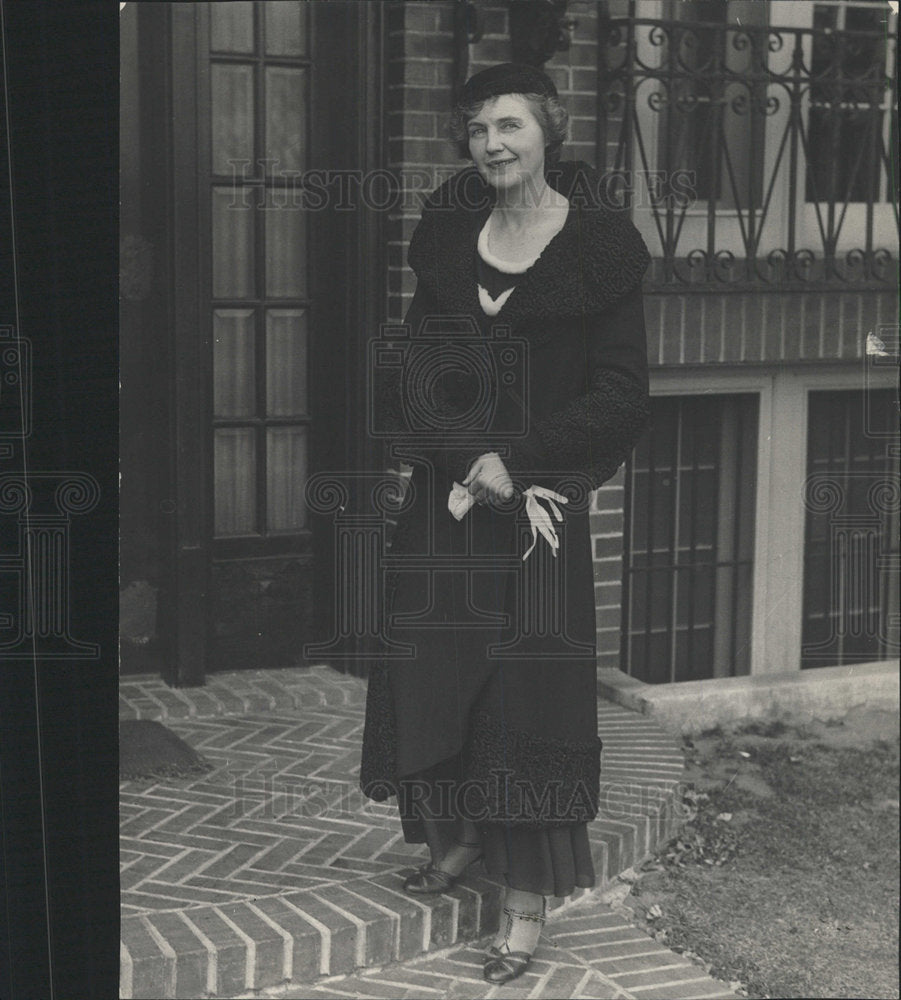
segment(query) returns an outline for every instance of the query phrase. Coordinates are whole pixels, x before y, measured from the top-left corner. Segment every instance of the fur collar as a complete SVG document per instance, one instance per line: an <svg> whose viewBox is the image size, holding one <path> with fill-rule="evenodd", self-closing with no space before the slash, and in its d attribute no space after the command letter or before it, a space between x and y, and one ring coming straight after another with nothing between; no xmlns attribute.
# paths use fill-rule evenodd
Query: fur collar
<svg viewBox="0 0 901 1000"><path fill-rule="evenodd" d="M640 282L651 258L642 239L626 213L601 206L599 175L584 162L563 162L548 172L547 182L570 199L571 207L565 223L518 283L493 322L514 328L525 318L544 319L581 316L606 310ZM429 196L410 243L408 261L416 276L435 296L443 313L481 316L475 273L476 238L493 206L493 191L472 166L451 177ZM555 332L545 323L537 325L535 334Z"/></svg>

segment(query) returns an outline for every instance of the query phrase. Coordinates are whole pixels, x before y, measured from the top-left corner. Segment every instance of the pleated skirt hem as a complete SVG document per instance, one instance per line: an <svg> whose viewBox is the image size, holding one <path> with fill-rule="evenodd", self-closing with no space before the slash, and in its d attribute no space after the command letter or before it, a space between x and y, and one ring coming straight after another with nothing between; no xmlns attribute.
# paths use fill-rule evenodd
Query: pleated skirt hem
<svg viewBox="0 0 901 1000"><path fill-rule="evenodd" d="M597 884L586 823L538 827L513 824L476 822L482 853L482 863L487 874L512 888L548 896L567 897L577 888L592 888ZM452 800L453 785L459 778L459 759L454 757L422 772L406 777L407 787L417 789L412 802L401 797L398 803L405 841L409 843L438 842L442 853L449 849L458 830L458 816L447 810L447 802ZM427 837L425 823L429 822L432 838Z"/></svg>

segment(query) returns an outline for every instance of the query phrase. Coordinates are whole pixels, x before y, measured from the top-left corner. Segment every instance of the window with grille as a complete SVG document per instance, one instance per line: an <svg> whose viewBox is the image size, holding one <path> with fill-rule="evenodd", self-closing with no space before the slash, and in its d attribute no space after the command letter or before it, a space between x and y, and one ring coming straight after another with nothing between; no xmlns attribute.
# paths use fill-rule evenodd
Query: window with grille
<svg viewBox="0 0 901 1000"><path fill-rule="evenodd" d="M897 393L891 389L867 391L810 392L809 405L802 642L802 667L831 666L896 658L899 652L899 454Z"/></svg>
<svg viewBox="0 0 901 1000"><path fill-rule="evenodd" d="M808 150L806 171L805 198L806 202L876 202L892 200L892 172L881 167L891 149L892 108L896 100L888 83L894 76L894 46L890 45L886 3L813 3L813 35L812 42Z"/></svg>
<svg viewBox="0 0 901 1000"><path fill-rule="evenodd" d="M713 201L725 209L762 204L766 91L755 75L766 62L761 34L740 34L741 27L761 27L767 25L767 4L752 0L670 0L666 14L672 20L661 67L669 77L660 120L658 142L660 168L667 171L689 171L695 180L694 194L696 201Z"/></svg>
<svg viewBox="0 0 901 1000"><path fill-rule="evenodd" d="M307 219L292 184L307 166L309 107L308 4L298 2L266 3L209 3L210 164L209 169L213 391L214 529L217 538L282 535L300 532L307 527L303 493L308 463L308 355Z"/></svg>
<svg viewBox="0 0 901 1000"><path fill-rule="evenodd" d="M663 397L652 398L652 427L637 447L626 469L626 507L621 660L624 671L643 681L655 683L747 674L750 669L750 646L756 490L758 395L749 394Z"/></svg>

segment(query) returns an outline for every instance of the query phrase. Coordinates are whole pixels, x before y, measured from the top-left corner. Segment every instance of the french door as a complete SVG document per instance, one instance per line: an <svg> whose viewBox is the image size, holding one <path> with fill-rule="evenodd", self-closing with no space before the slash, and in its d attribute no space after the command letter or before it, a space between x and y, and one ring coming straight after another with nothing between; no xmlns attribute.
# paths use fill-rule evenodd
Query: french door
<svg viewBox="0 0 901 1000"><path fill-rule="evenodd" d="M329 629L332 562L327 523L320 528L305 506L304 490L314 471L359 468L364 461L361 406L366 337L384 308L373 292L382 269L376 215L360 204L355 212L336 212L327 198L312 207L303 187L307 171L360 170L379 166L380 90L380 4L279 2L166 4L172 58L170 75L174 341L174 475L179 498L170 613L178 640L173 680L197 684L209 670L277 666L299 662L303 645Z"/></svg>

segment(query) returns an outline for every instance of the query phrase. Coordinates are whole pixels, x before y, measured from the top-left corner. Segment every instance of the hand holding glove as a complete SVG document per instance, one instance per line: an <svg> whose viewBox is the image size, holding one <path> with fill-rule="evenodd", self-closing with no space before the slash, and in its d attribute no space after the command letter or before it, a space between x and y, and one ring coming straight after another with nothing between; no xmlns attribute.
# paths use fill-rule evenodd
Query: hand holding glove
<svg viewBox="0 0 901 1000"><path fill-rule="evenodd" d="M488 501L507 501L514 496L513 483L503 462L497 453L491 452L479 457L473 464L462 485L468 488L469 493L480 503Z"/></svg>
<svg viewBox="0 0 901 1000"><path fill-rule="evenodd" d="M480 457L473 465L463 485L454 482L448 498L448 510L457 521L461 520L476 502L484 502L485 497L508 499L514 495L512 482L503 463L494 452ZM533 541L521 558L525 561L535 548L539 532L550 545L552 555L556 557L560 543L549 514L538 501L542 500L547 503L556 521L563 522L563 516L556 503L567 504L569 498L543 487L534 485L523 491L522 495L526 502L525 509L529 519Z"/></svg>

